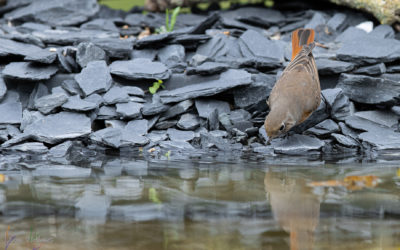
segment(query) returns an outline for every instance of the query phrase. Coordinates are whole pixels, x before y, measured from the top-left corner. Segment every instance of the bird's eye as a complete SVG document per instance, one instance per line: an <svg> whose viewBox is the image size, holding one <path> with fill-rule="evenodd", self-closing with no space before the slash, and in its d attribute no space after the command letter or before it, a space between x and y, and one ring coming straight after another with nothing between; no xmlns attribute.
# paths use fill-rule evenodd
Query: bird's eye
<svg viewBox="0 0 400 250"><path fill-rule="evenodd" d="M283 123L279 129L281 131L283 131L285 128L285 124Z"/></svg>

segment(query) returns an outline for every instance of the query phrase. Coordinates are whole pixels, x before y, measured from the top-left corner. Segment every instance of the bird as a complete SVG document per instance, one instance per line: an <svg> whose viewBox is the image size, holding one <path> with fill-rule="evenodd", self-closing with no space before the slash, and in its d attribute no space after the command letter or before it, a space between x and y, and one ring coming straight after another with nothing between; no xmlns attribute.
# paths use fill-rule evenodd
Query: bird
<svg viewBox="0 0 400 250"><path fill-rule="evenodd" d="M318 107L321 101L321 91L317 67L311 50L317 45L314 41L315 33L314 29L307 29L301 28L292 32L292 56L291 61L287 66L280 77L275 84L268 99L267 104L270 110L265 120L264 126L270 142L274 138L284 136L293 127L305 121Z"/></svg>

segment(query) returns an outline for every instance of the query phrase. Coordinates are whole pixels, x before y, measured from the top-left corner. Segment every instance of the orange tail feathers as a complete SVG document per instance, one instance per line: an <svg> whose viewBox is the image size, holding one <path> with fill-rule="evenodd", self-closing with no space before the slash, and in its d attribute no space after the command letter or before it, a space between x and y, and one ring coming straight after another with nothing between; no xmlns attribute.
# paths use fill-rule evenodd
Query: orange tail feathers
<svg viewBox="0 0 400 250"><path fill-rule="evenodd" d="M315 32L313 29L305 29L301 28L292 32L292 57L291 59L292 61L301 50L303 45L307 45L313 42L314 42Z"/></svg>

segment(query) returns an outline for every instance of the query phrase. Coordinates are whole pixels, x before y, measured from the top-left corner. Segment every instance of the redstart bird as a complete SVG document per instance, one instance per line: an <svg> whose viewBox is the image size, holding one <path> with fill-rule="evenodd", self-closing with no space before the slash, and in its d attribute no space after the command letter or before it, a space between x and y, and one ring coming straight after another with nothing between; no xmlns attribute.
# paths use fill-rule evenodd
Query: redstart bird
<svg viewBox="0 0 400 250"><path fill-rule="evenodd" d="M292 58L290 63L285 69L273 88L267 101L270 111L265 120L264 124L269 140L287 133L292 127L305 121L318 107L321 101L320 92L320 84L316 64L311 50L315 47L314 37L316 32L312 29L297 29L292 34Z"/></svg>

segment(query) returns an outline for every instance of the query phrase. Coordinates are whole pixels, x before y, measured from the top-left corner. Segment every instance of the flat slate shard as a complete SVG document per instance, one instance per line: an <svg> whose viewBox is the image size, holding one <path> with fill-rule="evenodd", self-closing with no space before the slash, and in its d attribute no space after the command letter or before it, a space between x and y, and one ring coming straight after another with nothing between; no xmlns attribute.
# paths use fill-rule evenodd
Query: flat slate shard
<svg viewBox="0 0 400 250"><path fill-rule="evenodd" d="M362 141L364 146L368 145L369 146L376 150L380 151L381 150L399 150L400 148L400 133L395 132L388 130L377 130L375 131L367 132L359 134L359 139Z"/></svg>
<svg viewBox="0 0 400 250"><path fill-rule="evenodd" d="M129 102L130 99L127 92L123 88L116 86L115 86L111 88L104 94L103 98L105 103L108 104L124 103Z"/></svg>
<svg viewBox="0 0 400 250"><path fill-rule="evenodd" d="M105 61L93 61L89 62L86 68L82 69L81 73L76 75L75 79L85 95L86 96L95 93L99 93L106 92L110 88L112 84L112 80L109 69Z"/></svg>
<svg viewBox="0 0 400 250"><path fill-rule="evenodd" d="M184 131L171 128L170 127L167 131L167 134L170 140L173 141L184 141L188 142L193 140L195 136L195 133L192 131Z"/></svg>
<svg viewBox="0 0 400 250"><path fill-rule="evenodd" d="M355 66L353 63L347 62L338 61L329 59L325 59L321 58L322 59L316 59L316 63L319 74L324 75L334 74L338 74L351 71Z"/></svg>
<svg viewBox="0 0 400 250"><path fill-rule="evenodd" d="M71 150L73 145L73 142L71 141L67 141L53 147L49 150L49 156L55 158L63 158L67 156Z"/></svg>
<svg viewBox="0 0 400 250"><path fill-rule="evenodd" d="M177 127L183 130L193 130L200 126L200 120L198 116L194 114L186 114L182 115L177 124Z"/></svg>
<svg viewBox="0 0 400 250"><path fill-rule="evenodd" d="M169 119L186 112L187 111L192 107L193 103L193 101L191 100L187 100L176 104L169 108L166 112L161 115L160 120L161 121Z"/></svg>
<svg viewBox="0 0 400 250"><path fill-rule="evenodd" d="M91 130L91 123L90 118L83 114L68 112L60 112L60 113L48 115L26 126L24 134L30 135L34 138L39 141L44 142L51 144L55 144L68 139L73 139L84 136L90 134Z"/></svg>
<svg viewBox="0 0 400 250"><path fill-rule="evenodd" d="M152 62L151 60L144 58L138 58L128 61L114 61L110 66L111 74L130 80L141 80L145 79L156 80L165 80L169 78L171 73L169 69L162 63L158 62Z"/></svg>
<svg viewBox="0 0 400 250"><path fill-rule="evenodd" d="M393 112L385 110L373 110L369 111L365 111L355 112L354 115L374 122L391 128L395 128L397 127L400 116L396 114Z"/></svg>
<svg viewBox="0 0 400 250"><path fill-rule="evenodd" d="M195 148L189 143L185 141L161 141L160 143L159 141L159 146L164 149L169 150L176 151L180 151L195 150Z"/></svg>
<svg viewBox="0 0 400 250"><path fill-rule="evenodd" d="M26 55L24 59L25 61L29 61L34 62L46 64L51 64L56 60L57 56L57 54L46 49L44 49L37 51L37 52Z"/></svg>
<svg viewBox="0 0 400 250"><path fill-rule="evenodd" d="M94 102L90 102L82 99L77 95L76 95L68 98L67 102L62 105L62 108L69 111L84 112L96 109L99 106Z"/></svg>
<svg viewBox="0 0 400 250"><path fill-rule="evenodd" d="M258 32L252 30L248 30L240 36L240 40L245 47L248 51L250 56L258 57L269 60L269 61L277 63L283 62L284 58L284 50L276 41L270 40L265 37ZM242 51L245 48L241 47Z"/></svg>
<svg viewBox="0 0 400 250"><path fill-rule="evenodd" d="M9 90L6 95L0 103L0 124L20 124L22 121L22 105L20 101L19 100L19 96L16 92Z"/></svg>
<svg viewBox="0 0 400 250"><path fill-rule="evenodd" d="M365 104L386 105L392 105L398 103L398 99L400 91L400 82L395 81L383 78L374 77L359 75L347 74L343 73L340 77L337 87L342 89L344 94L348 96L351 100L356 102Z"/></svg>
<svg viewBox="0 0 400 250"><path fill-rule="evenodd" d="M141 110L143 106L143 104L133 102L129 102L127 103L117 103L116 106L116 110L117 114L118 114L124 118L128 118L131 119L139 117L141 117Z"/></svg>
<svg viewBox="0 0 400 250"><path fill-rule="evenodd" d="M349 40L344 42L342 46L337 52L337 59L345 61L353 61L359 63L371 64L383 62L391 62L400 59L400 41L393 39L385 39L371 38L364 39L355 39Z"/></svg>
<svg viewBox="0 0 400 250"><path fill-rule="evenodd" d="M332 133L331 136L340 144L346 147L359 147L359 143L354 139L348 136L342 135L343 134Z"/></svg>
<svg viewBox="0 0 400 250"><path fill-rule="evenodd" d="M394 130L386 126L375 122L371 120L359 116L354 115L347 117L345 120L346 125L354 129L361 131L375 132L379 130L387 130L391 131Z"/></svg>
<svg viewBox="0 0 400 250"><path fill-rule="evenodd" d="M275 153L291 155L317 154L320 154L322 148L325 144L324 141L320 140L316 138L305 135L293 134L295 135L290 136L286 139L283 139L273 144L274 150Z"/></svg>
<svg viewBox="0 0 400 250"><path fill-rule="evenodd" d="M76 56L76 60L79 65L83 68L86 67L89 62L94 61L106 60L106 54L104 50L90 42L83 42L85 43L80 43L77 48Z"/></svg>
<svg viewBox="0 0 400 250"><path fill-rule="evenodd" d="M206 62L194 68L188 68L186 72L188 73L186 74L192 74L209 75L218 74L223 72L230 68L230 67L228 64L215 62Z"/></svg>
<svg viewBox="0 0 400 250"><path fill-rule="evenodd" d="M107 56L110 58L121 59L129 58L130 54L131 54L134 42L134 40L132 39L120 39L119 36L114 37L114 35L108 35L107 37L101 38L101 36L91 36L90 42L91 42L105 51Z"/></svg>
<svg viewBox="0 0 400 250"><path fill-rule="evenodd" d="M0 74L0 101L4 98L7 92L7 87L2 76Z"/></svg>
<svg viewBox="0 0 400 250"><path fill-rule="evenodd" d="M222 92L235 87L248 85L252 82L251 78L251 74L243 70L230 69L220 75L219 79L190 85L172 90L159 91L159 93L162 103L168 103L177 102L185 100L199 97L204 96L210 96L215 95Z"/></svg>
<svg viewBox="0 0 400 250"><path fill-rule="evenodd" d="M322 94L330 111L330 114L333 119L337 120L342 121L351 114L350 109L350 102L348 97L343 93L342 89L338 88L333 88L335 89L326 89L322 91Z"/></svg>
<svg viewBox="0 0 400 250"><path fill-rule="evenodd" d="M200 117L205 118L207 119L211 113L215 110L218 110L218 113L222 114L223 113L229 113L230 111L230 107L228 102L210 99L196 99L195 101L195 105L197 110Z"/></svg>
<svg viewBox="0 0 400 250"><path fill-rule="evenodd" d="M48 152L49 151L48 149L43 143L39 142L28 142L26 143L25 143L9 147L9 148L6 149L12 151L17 151L26 153L39 154L43 154Z"/></svg>
<svg viewBox="0 0 400 250"><path fill-rule="evenodd" d="M144 119L139 119L137 120L133 120L127 123L126 127L125 125L125 130L126 130L130 133L137 135L145 135L147 134L149 129L148 125L148 121Z"/></svg>
<svg viewBox="0 0 400 250"><path fill-rule="evenodd" d="M55 93L53 94L44 96L36 100L35 101L35 108L37 108L40 112L44 114L48 114L58 107L59 107L64 104L68 100L68 96L62 93Z"/></svg>
<svg viewBox="0 0 400 250"><path fill-rule="evenodd" d="M158 51L158 58L161 62L169 67L171 67L183 61L185 57L185 49L182 45L178 45L174 44L176 45L169 45L163 48Z"/></svg>
<svg viewBox="0 0 400 250"><path fill-rule="evenodd" d="M385 73L386 71L386 67L384 63L380 63L378 64L377 64L369 66L359 68L353 71L353 73L361 74L374 75L380 75Z"/></svg>
<svg viewBox="0 0 400 250"><path fill-rule="evenodd" d="M63 26L76 25L86 21L86 20L94 15L100 10L96 0L86 0L88 1L72 0L67 1L61 0L54 0L50 1L44 0L36 0L27 6L15 10L5 15L5 19L12 21L34 21L42 23L46 23L52 26Z"/></svg>
<svg viewBox="0 0 400 250"><path fill-rule="evenodd" d="M305 131L305 133L309 134L313 134L317 136L324 136L329 135L332 133L338 132L339 131L339 127L337 123L330 119L328 119L324 121Z"/></svg>
<svg viewBox="0 0 400 250"><path fill-rule="evenodd" d="M47 80L57 73L58 69L56 66L47 66L39 65L29 62L12 62L5 67L2 73L5 77L12 79L19 80L36 81Z"/></svg>

